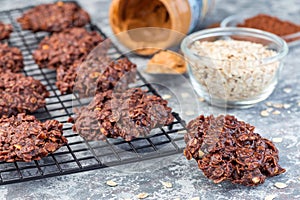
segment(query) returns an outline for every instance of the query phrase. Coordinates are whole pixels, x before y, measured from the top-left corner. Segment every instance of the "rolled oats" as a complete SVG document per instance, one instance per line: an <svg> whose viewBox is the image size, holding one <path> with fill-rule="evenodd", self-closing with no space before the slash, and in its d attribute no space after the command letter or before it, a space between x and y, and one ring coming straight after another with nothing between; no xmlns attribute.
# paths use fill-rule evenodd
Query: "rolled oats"
<svg viewBox="0 0 300 200"><path fill-rule="evenodd" d="M287 186L287 184L281 182L277 182L273 185L276 185L274 186L280 189L286 188Z"/></svg>
<svg viewBox="0 0 300 200"><path fill-rule="evenodd" d="M292 88L285 88L282 90L286 93L291 93L292 92Z"/></svg>
<svg viewBox="0 0 300 200"><path fill-rule="evenodd" d="M283 108L285 109L289 109L291 106L291 104L283 104Z"/></svg>
<svg viewBox="0 0 300 200"><path fill-rule="evenodd" d="M264 111L261 111L260 115L261 113L261 116L265 117L269 116L269 112L266 110L262 110Z"/></svg>
<svg viewBox="0 0 300 200"><path fill-rule="evenodd" d="M278 110L276 110L271 113L274 115L280 115L282 113Z"/></svg>
<svg viewBox="0 0 300 200"><path fill-rule="evenodd" d="M263 199L266 200L271 200L275 199L276 195L272 194L267 196Z"/></svg>
<svg viewBox="0 0 300 200"><path fill-rule="evenodd" d="M219 40L212 42L206 41L202 42L198 41L194 43L191 49L199 55L202 56L202 59L193 60L189 60L192 70L192 72L195 78L212 97L221 99L225 99L229 101L236 101L256 97L262 93L270 86L275 83L275 78L277 70L279 67L279 62L276 62L268 64L263 64L262 59L276 55L276 51L269 50L263 45L246 41L230 40Z"/></svg>
<svg viewBox="0 0 300 200"><path fill-rule="evenodd" d="M162 185L166 188L172 188L173 187L172 183L168 182L161 181Z"/></svg>
<svg viewBox="0 0 300 200"><path fill-rule="evenodd" d="M273 106L275 108L283 108L283 104L279 103L274 103Z"/></svg>
<svg viewBox="0 0 300 200"><path fill-rule="evenodd" d="M281 143L283 140L283 138L273 138L273 140L272 141L276 143Z"/></svg>
<svg viewBox="0 0 300 200"><path fill-rule="evenodd" d="M148 197L150 195L147 193L142 192L144 193L139 193L137 196L138 199L144 199Z"/></svg>
<svg viewBox="0 0 300 200"><path fill-rule="evenodd" d="M109 186L114 187L118 185L117 183L111 180L109 180L105 183Z"/></svg>

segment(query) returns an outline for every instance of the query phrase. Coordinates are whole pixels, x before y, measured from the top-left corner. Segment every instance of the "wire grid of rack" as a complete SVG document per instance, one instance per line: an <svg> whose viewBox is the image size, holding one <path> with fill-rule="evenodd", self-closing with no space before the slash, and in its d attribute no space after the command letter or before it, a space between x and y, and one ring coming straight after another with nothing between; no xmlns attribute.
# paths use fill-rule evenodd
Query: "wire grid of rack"
<svg viewBox="0 0 300 200"><path fill-rule="evenodd" d="M72 124L67 123L67 119L72 115L72 106L74 102L81 103L79 99L72 99L74 95L61 95L55 84L56 78L56 71L47 69L40 69L35 63L32 57L32 53L37 47L40 41L50 33L44 32L33 33L30 31L22 30L16 19L31 7L23 8L0 12L0 21L13 25L14 31L8 40L3 40L11 46L19 47L23 54L25 67L23 72L27 76L31 76L41 81L47 88L51 95L47 100L47 105L33 114L42 121L49 119L55 119L64 124L64 135L68 140L68 144L64 146L54 153L38 161L33 161L28 163L22 162L8 163L4 162L0 162L0 185L63 175L130 163L181 153L184 147L183 133L185 130L185 124L176 113L174 113L175 119L171 126L159 128L153 130L154 134L145 138L138 138L130 142L127 142L121 139L109 139L106 141L87 141L71 130ZM155 89L138 72L135 86L145 89L154 94L159 95ZM113 45L109 51L109 57L115 58L121 56L120 51ZM97 31L105 37L105 35L96 25L90 24L85 28Z"/></svg>

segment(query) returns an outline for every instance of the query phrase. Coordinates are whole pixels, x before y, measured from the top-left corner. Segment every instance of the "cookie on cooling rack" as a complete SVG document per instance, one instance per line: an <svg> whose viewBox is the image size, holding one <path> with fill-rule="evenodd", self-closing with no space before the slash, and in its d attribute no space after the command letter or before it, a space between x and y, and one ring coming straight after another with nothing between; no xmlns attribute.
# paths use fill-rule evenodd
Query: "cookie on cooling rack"
<svg viewBox="0 0 300 200"><path fill-rule="evenodd" d="M67 68L71 65L76 61L79 61L85 58L99 43L103 41L102 36L98 33L94 31L90 32L83 28L70 28L72 29L67 29L59 33L55 33L48 37L45 37L40 43L37 49L33 54L34 59L39 66L43 68L50 68L55 69L61 66Z"/></svg>
<svg viewBox="0 0 300 200"><path fill-rule="evenodd" d="M10 162L21 161L29 162L35 160L39 160L49 154L54 152L67 143L67 139L63 135L62 129L63 125L56 120L50 120L43 122L41 122L34 117L35 116L26 115L22 113L15 116L9 117L4 117L0 118L0 161Z"/></svg>
<svg viewBox="0 0 300 200"><path fill-rule="evenodd" d="M131 62L126 58L119 59L114 61L105 56L100 56L94 59L87 59L84 63L76 62L68 68L62 66L57 69L57 80L56 84L62 94L68 93L72 93L75 85L75 91L84 96L92 96L96 93L102 92L113 89L120 89L124 90L128 88L128 84L135 82L136 72L136 65Z"/></svg>
<svg viewBox="0 0 300 200"><path fill-rule="evenodd" d="M24 68L23 59L22 53L21 52L18 48L14 47L10 47L6 44L1 44L0 42L0 71L4 71L19 72ZM1 35L1 31L0 33Z"/></svg>
<svg viewBox="0 0 300 200"><path fill-rule="evenodd" d="M225 116L221 115L217 117L211 116L206 117L202 115L190 122L187 126L188 133L185 135L186 147L183 154L189 159L194 158L197 162L199 167L203 172L205 176L217 183L227 180L231 181L231 182L248 186L255 186L263 183L267 177L275 176L284 173L285 171L278 163L279 159L278 154L278 150L272 142L262 137L258 133L254 133L255 127L242 121L238 121L234 116L227 115Z"/></svg>
<svg viewBox="0 0 300 200"><path fill-rule="evenodd" d="M59 32L67 28L74 27L82 27L90 22L90 18L87 12L82 9L74 3L70 2L59 2L51 4L45 4L37 6L29 10L16 20L22 25L22 29L28 30L32 30L33 32L42 31L55 32Z"/></svg>
<svg viewBox="0 0 300 200"><path fill-rule="evenodd" d="M7 39L8 39L11 33L12 31L13 33L13 29L12 25L8 24L5 24L0 21L0 40Z"/></svg>
<svg viewBox="0 0 300 200"><path fill-rule="evenodd" d="M74 123L73 130L79 133L84 138L88 140L102 140L106 138L114 138L121 137L128 142L137 137L143 137L148 135L152 129L160 126L172 124L174 118L171 112L171 108L167 106L168 102L157 96L149 94L139 88L132 88L120 93L115 93L111 90L97 94L89 105L81 108L75 111L76 117L77 118L73 119Z"/></svg>
<svg viewBox="0 0 300 200"><path fill-rule="evenodd" d="M1 72L0 75L0 117L7 116L16 115L17 113L28 112L33 112L42 107L44 107L46 103L45 98L49 96L49 92L47 91L45 86L39 81L31 77L25 77L25 75L8 72Z"/></svg>

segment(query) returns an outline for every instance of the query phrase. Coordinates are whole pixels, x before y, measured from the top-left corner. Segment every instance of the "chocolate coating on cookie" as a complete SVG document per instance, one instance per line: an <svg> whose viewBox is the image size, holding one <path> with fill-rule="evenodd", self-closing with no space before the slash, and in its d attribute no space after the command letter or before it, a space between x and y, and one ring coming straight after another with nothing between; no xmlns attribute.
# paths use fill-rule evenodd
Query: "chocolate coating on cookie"
<svg viewBox="0 0 300 200"><path fill-rule="evenodd" d="M3 24L5 23L0 22L0 40L8 39L11 33L12 31L13 33L13 29L12 25L8 24Z"/></svg>
<svg viewBox="0 0 300 200"><path fill-rule="evenodd" d="M21 24L23 30L32 30L33 32L42 31L55 32L59 32L72 27L82 27L90 22L90 18L87 12L82 9L76 4L71 2L67 3L63 2L59 2L51 4L45 4L37 6L29 10L16 20Z"/></svg>
<svg viewBox="0 0 300 200"><path fill-rule="evenodd" d="M43 68L50 68L55 69L62 66L67 68L71 65L76 61L82 61L90 52L94 48L104 39L98 33L94 31L90 32L82 28L72 28L63 31L59 33L55 33L52 35L43 39L40 43L37 49L33 54L34 59L39 66Z"/></svg>
<svg viewBox="0 0 300 200"><path fill-rule="evenodd" d="M23 113L16 115L9 118L5 117L0 118L0 161L11 162L18 161L22 161L29 162L33 160L39 160L49 154L54 152L62 146L67 143L67 139L63 136L62 127L63 125L56 120L49 120L45 122L41 122L33 116L27 115Z"/></svg>
<svg viewBox="0 0 300 200"><path fill-rule="evenodd" d="M18 113L27 112L31 113L42 107L44 107L46 103L45 98L49 96L49 92L47 91L45 86L39 81L31 77L26 77L21 74L17 74L9 72L0 72L0 117L4 116L8 116L15 115Z"/></svg>
<svg viewBox="0 0 300 200"><path fill-rule="evenodd" d="M183 154L189 159L194 158L197 162L199 167L203 172L205 176L217 183L227 180L232 181L230 182L249 186L253 186L263 183L267 177L275 176L285 172L285 170L278 163L279 159L278 154L278 150L272 142L262 137L258 134L254 132L255 127L242 121L238 121L234 116L219 116L215 118L214 116L205 117L202 115L192 121L187 125L188 132L185 136L185 140L187 144Z"/></svg>
<svg viewBox="0 0 300 200"><path fill-rule="evenodd" d="M128 84L135 82L136 72L136 65L132 63L126 58L120 59L115 61L111 60L105 56L100 56L95 59L88 59L84 62L76 62L68 68L60 67L57 70L57 80L56 84L62 94L71 93L75 90L75 91L83 96L93 96L97 93L102 92L113 89L124 90L128 88Z"/></svg>
<svg viewBox="0 0 300 200"><path fill-rule="evenodd" d="M24 67L23 60L23 56L20 50L21 49L19 49L15 47L10 47L6 44L1 44L0 42L0 72L2 71L21 72Z"/></svg>
<svg viewBox="0 0 300 200"><path fill-rule="evenodd" d="M152 129L160 126L172 124L174 118L171 112L171 108L167 106L167 101L157 96L148 94L139 88L133 88L120 93L115 93L111 90L97 94L89 105L77 110L76 113L75 123L73 129L79 133L83 137L88 140L104 140L106 137L113 138L121 137L127 141L129 141L137 137L148 135Z"/></svg>

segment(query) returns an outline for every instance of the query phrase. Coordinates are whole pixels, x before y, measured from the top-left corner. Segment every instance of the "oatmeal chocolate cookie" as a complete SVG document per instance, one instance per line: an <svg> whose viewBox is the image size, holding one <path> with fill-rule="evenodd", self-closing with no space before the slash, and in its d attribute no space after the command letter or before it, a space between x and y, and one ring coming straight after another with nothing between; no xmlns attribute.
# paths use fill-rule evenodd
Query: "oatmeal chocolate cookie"
<svg viewBox="0 0 300 200"><path fill-rule="evenodd" d="M136 65L132 63L126 58L121 59L114 61L104 56L104 57L99 56L95 59L88 59L84 62L76 62L67 69L61 66L57 70L57 80L56 84L62 94L68 93L72 93L74 88L76 92L84 96L93 96L97 93L106 91L112 89L120 89L124 90L128 88L128 84L135 81L136 73Z"/></svg>
<svg viewBox="0 0 300 200"><path fill-rule="evenodd" d="M217 183L227 180L231 181L233 183L242 184L248 186L254 186L263 183L267 177L275 176L285 172L285 169L281 168L279 164L278 150L272 142L262 137L258 134L254 132L255 127L242 121L238 121L234 116L219 116L215 118L214 116L205 117L202 115L192 121L187 125L188 132L185 136L185 140L187 144L183 154L189 159L194 158L197 162L199 167L203 172L205 176Z"/></svg>
<svg viewBox="0 0 300 200"><path fill-rule="evenodd" d="M49 120L45 122L41 122L33 116L27 115L23 113L16 115L9 118L5 117L0 118L0 161L11 162L20 161L29 162L33 160L39 160L49 154L54 152L67 143L67 139L63 135L62 129L63 125L56 120Z"/></svg>
<svg viewBox="0 0 300 200"><path fill-rule="evenodd" d="M74 3L70 2L67 3L61 2L50 4L45 4L37 6L27 11L24 15L16 20L21 24L23 30L32 30L33 32L42 31L55 32L59 32L68 28L75 27L82 27L90 22L90 18L87 12L82 9Z"/></svg>
<svg viewBox="0 0 300 200"><path fill-rule="evenodd" d="M0 71L4 71L19 72L24 68L23 60L23 56L21 52L18 48L14 47L10 47L6 44L1 44L0 42Z"/></svg>
<svg viewBox="0 0 300 200"><path fill-rule="evenodd" d="M39 81L31 77L25 77L25 75L8 72L1 72L0 75L0 117L7 116L15 115L22 112L33 112L42 107L46 105L45 98L49 96L49 92L47 91L45 86Z"/></svg>
<svg viewBox="0 0 300 200"><path fill-rule="evenodd" d="M83 28L71 28L59 33L55 33L49 37L44 38L39 45L37 50L32 54L36 62L40 67L45 68L43 67L51 68L55 69L61 66L66 67L72 65L75 61L79 61L84 59L90 52L94 48L101 42L104 40L97 32L93 31L94 32L89 32Z"/></svg>
<svg viewBox="0 0 300 200"><path fill-rule="evenodd" d="M12 25L8 24L3 24L5 23L0 22L0 40L7 39L8 39L11 33L12 31L13 33L13 29Z"/></svg>
<svg viewBox="0 0 300 200"><path fill-rule="evenodd" d="M89 105L80 109L75 112L77 117L74 119L75 123L72 130L77 131L82 137L88 140L102 140L106 138L114 138L121 137L127 141L130 141L136 137L148 135L150 131L154 128L165 125L169 125L173 122L174 118L171 112L171 108L167 106L167 101L157 96L148 94L139 88L133 88L120 93L115 93L111 90L97 94Z"/></svg>

